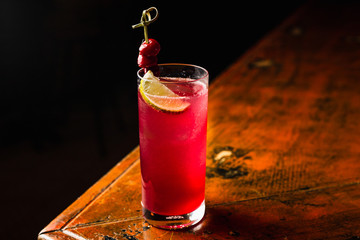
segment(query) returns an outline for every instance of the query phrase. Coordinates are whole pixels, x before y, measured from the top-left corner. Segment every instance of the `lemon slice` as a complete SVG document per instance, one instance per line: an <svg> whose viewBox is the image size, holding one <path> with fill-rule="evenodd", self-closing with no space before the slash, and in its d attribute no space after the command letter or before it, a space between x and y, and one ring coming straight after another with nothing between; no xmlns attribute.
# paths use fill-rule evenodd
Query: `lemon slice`
<svg viewBox="0 0 360 240"><path fill-rule="evenodd" d="M152 71L149 70L142 78L139 87L139 91L144 101L154 108L161 111L168 112L178 113L184 111L189 107L190 103L185 101L178 95L172 91L162 83L158 78L153 75Z"/></svg>

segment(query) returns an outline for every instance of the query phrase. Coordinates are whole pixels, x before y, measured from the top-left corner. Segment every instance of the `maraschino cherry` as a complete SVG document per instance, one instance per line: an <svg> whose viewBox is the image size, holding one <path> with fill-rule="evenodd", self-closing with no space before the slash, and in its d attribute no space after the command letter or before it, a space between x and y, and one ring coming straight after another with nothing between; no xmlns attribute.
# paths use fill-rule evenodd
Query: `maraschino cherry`
<svg viewBox="0 0 360 240"><path fill-rule="evenodd" d="M148 42L144 41L141 45L139 49L139 53L144 56L157 56L160 51L160 44L154 39L150 39L152 38L148 39Z"/></svg>

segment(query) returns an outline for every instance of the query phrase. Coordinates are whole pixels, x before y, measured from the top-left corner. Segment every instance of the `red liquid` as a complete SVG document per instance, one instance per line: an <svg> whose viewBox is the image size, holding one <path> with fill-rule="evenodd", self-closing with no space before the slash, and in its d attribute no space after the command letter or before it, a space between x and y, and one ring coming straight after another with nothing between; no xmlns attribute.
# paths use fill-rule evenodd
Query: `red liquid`
<svg viewBox="0 0 360 240"><path fill-rule="evenodd" d="M144 101L139 92L138 93L140 147L142 182L142 202L145 208L155 213L163 215L179 215L189 213L197 209L204 200L205 180L206 144L207 118L207 101L208 95L206 85L200 82L192 82L194 83L179 84L167 86L177 94L181 96L181 99L190 103L189 107L181 113L171 113L157 110Z"/></svg>

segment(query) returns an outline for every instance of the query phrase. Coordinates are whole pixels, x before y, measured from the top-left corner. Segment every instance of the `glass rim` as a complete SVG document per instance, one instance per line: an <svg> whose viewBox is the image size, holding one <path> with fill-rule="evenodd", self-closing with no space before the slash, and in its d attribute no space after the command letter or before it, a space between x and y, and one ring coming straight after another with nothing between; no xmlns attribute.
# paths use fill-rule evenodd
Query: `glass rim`
<svg viewBox="0 0 360 240"><path fill-rule="evenodd" d="M194 79L192 79L188 81L182 81L184 82L177 81L171 82L167 81L163 81L163 82L170 83L188 83L200 81L204 79L208 78L209 74L209 72L203 67L196 65L192 64L178 63L161 63L163 64L158 64L158 66L184 66L196 68L200 69L204 71L204 75L202 77ZM141 77L140 75L140 71L141 71L144 69L142 68L137 71L137 75L138 79L143 79L142 75ZM152 81L150 80L144 80L147 81ZM160 81L162 81L161 79Z"/></svg>

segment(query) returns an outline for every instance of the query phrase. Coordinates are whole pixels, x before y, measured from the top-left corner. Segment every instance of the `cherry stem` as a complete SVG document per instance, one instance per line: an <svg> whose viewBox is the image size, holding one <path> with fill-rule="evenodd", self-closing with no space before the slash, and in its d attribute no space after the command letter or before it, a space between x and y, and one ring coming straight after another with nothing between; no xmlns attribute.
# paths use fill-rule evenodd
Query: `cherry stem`
<svg viewBox="0 0 360 240"><path fill-rule="evenodd" d="M140 23L133 25L132 26L133 29L140 27L143 27L144 29L144 34L145 42L148 43L148 30L147 26L151 24L152 23L157 20L158 16L158 10L154 7L150 7L142 12L142 17L141 15ZM154 18L152 18L150 12L153 10L156 12Z"/></svg>

